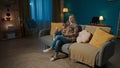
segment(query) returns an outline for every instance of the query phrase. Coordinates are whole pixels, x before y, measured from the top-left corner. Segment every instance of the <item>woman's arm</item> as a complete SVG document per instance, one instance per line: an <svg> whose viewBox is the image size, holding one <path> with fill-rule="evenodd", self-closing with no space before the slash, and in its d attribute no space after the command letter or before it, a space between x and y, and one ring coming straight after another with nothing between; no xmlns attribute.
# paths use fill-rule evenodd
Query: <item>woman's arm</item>
<svg viewBox="0 0 120 68"><path fill-rule="evenodd" d="M78 29L77 25L73 25L73 27L72 29L74 29L70 32L69 33L69 28L67 28L65 33L64 36L69 37L73 36L77 36L78 34Z"/></svg>

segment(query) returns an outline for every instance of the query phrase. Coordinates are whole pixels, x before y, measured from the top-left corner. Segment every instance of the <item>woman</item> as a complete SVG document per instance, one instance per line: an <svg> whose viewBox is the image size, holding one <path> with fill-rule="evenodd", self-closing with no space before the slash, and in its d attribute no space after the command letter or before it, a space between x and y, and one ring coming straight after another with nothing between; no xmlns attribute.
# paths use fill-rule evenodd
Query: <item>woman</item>
<svg viewBox="0 0 120 68"><path fill-rule="evenodd" d="M55 50L55 54L54 55L50 60L51 61L53 61L57 59L58 55L59 52L62 45L66 43L75 42L76 40L76 38L78 34L78 30L77 25L75 20L74 15L70 15L69 18L69 19L65 25L67 26L62 30L65 30L63 35L57 35L50 48L43 50L43 52L49 52L51 50Z"/></svg>

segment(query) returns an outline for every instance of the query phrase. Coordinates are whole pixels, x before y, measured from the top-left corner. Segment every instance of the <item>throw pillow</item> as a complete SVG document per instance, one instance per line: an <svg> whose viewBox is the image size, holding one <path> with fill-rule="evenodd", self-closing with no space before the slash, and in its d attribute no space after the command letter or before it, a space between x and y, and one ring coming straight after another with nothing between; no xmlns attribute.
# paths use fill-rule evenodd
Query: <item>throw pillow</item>
<svg viewBox="0 0 120 68"><path fill-rule="evenodd" d="M96 30L90 42L89 43L93 46L97 48L99 48L106 42L112 39L113 37L114 39L114 36L104 31L99 28L96 28Z"/></svg>
<svg viewBox="0 0 120 68"><path fill-rule="evenodd" d="M83 31L79 32L79 34L77 38L77 43L85 43L89 41L92 34L89 32L85 30L81 30Z"/></svg>
<svg viewBox="0 0 120 68"><path fill-rule="evenodd" d="M57 26L58 30L59 31L62 29L63 23L51 23L51 27L50 34L52 37L54 34L54 32Z"/></svg>

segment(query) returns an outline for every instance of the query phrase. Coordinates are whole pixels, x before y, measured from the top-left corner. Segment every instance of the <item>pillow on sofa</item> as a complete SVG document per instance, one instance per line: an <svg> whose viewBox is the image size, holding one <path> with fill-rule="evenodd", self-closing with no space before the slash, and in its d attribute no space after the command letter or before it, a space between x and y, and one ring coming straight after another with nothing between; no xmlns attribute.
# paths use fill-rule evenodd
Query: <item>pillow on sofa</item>
<svg viewBox="0 0 120 68"><path fill-rule="evenodd" d="M85 30L81 30L83 31L79 32L79 34L76 41L78 42L76 43L85 43L89 41L92 34L89 32Z"/></svg>
<svg viewBox="0 0 120 68"><path fill-rule="evenodd" d="M93 46L97 48L99 48L106 42L112 39L113 37L114 39L114 36L106 32L99 28L96 28L96 30L90 42L89 43Z"/></svg>
<svg viewBox="0 0 120 68"><path fill-rule="evenodd" d="M58 30L59 31L62 29L63 23L51 23L51 27L50 34L52 37L54 34L54 32L57 26Z"/></svg>

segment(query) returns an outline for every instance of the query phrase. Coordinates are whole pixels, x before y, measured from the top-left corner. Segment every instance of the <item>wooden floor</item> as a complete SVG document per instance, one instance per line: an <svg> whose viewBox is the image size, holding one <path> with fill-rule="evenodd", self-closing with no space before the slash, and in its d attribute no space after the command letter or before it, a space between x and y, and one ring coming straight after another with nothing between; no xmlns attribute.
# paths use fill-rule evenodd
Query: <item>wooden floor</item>
<svg viewBox="0 0 120 68"><path fill-rule="evenodd" d="M43 54L42 51L43 46L41 46L40 41L38 38L39 37L27 37L25 38L14 39L10 40L0 41L0 68L41 68L40 63L37 63L37 62L41 61L38 59L40 59L39 54L46 55L47 57L46 56L46 61L48 61L50 65L51 61L50 63L49 60L51 54L47 55L48 54ZM117 40L115 46L115 51L114 55L104 67L101 68L120 68L120 40ZM56 61L55 61L59 66L59 62L61 66L64 66L62 67L64 68L89 68L89 67L82 64L81 65L77 63L71 62L70 63L68 58L65 59ZM31 57L35 59L33 60L32 58L31 62L32 61L31 63L30 61L30 59L28 63L28 61L23 61L23 55L25 59L25 56L27 56L26 60L27 60L31 58ZM11 66L12 64L16 64L18 66L14 67L16 66ZM39 58L36 60L35 57ZM36 63L36 64L37 65L33 64L34 63ZM51 67L47 67L45 68L49 68ZM63 68L61 67L59 67L57 68ZM37 56L32 56L35 55ZM34 67L29 67L32 66ZM22 59L21 57L22 55ZM20 62L21 64L19 64ZM20 65L22 64L22 66ZM44 65L46 65L45 63ZM52 67L54 68L54 66ZM36 66L38 67L35 67ZM65 66L67 67L64 67Z"/></svg>

